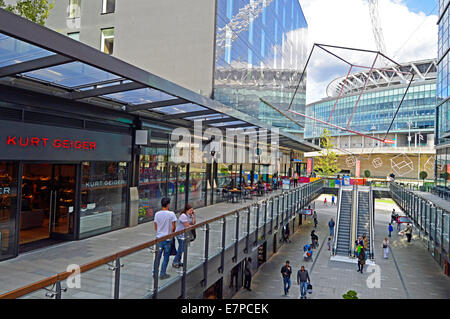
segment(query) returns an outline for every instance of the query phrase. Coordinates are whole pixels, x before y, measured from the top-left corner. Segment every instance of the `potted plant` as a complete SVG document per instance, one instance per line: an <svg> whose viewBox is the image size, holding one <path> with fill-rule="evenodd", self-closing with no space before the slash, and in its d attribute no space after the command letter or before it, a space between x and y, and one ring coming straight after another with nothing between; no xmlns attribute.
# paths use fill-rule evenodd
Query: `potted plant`
<svg viewBox="0 0 450 319"><path fill-rule="evenodd" d="M356 291L350 290L345 294L344 293L343 298L346 299L359 299L357 295Z"/></svg>
<svg viewBox="0 0 450 319"><path fill-rule="evenodd" d="M420 188L421 191L425 191L424 181L427 177L428 175L426 171L421 171L419 174L420 179L424 180L423 181L423 185Z"/></svg>

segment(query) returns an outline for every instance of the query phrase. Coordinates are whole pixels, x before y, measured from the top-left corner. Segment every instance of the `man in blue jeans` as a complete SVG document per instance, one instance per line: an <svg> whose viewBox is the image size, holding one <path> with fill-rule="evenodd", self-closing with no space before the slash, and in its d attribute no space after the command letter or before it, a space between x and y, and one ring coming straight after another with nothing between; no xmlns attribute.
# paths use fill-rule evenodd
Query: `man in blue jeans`
<svg viewBox="0 0 450 319"><path fill-rule="evenodd" d="M306 299L306 295L308 286L308 284L310 281L309 275L307 269L306 271L304 266L301 266L301 269L298 271L297 276L297 282L300 287L301 300L302 299Z"/></svg>
<svg viewBox="0 0 450 319"><path fill-rule="evenodd" d="M162 209L156 213L154 219L154 223L156 234L156 239L164 237L169 235L175 231L177 219L175 213L169 210L170 204L170 198L162 198L161 203ZM166 271L169 261L170 254L172 246L172 239L168 239L159 243L158 244L158 253L159 259L161 262L161 257L164 252L164 258L162 263L160 275L160 279L165 279L170 277L170 275L166 274ZM154 267L154 273L158 274L158 268L155 258Z"/></svg>
<svg viewBox="0 0 450 319"><path fill-rule="evenodd" d="M286 263L281 269L281 271L283 279L284 291L284 295L287 296L289 292L289 289L291 285L290 278L292 271L289 260L288 262L287 260Z"/></svg>
<svg viewBox="0 0 450 319"><path fill-rule="evenodd" d="M330 233L330 236L334 236L334 229L335 223L333 219L334 218L331 218L328 224Z"/></svg>

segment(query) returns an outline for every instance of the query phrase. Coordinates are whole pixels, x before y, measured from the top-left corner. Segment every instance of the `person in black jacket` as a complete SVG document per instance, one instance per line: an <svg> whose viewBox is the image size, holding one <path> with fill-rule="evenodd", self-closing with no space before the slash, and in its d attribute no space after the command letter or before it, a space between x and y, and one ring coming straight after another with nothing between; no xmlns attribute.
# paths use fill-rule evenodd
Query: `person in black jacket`
<svg viewBox="0 0 450 319"><path fill-rule="evenodd" d="M306 294L308 286L309 281L310 283L310 278L308 272L303 265L301 268L298 272L297 275L297 282L300 287L301 300L302 299L306 299Z"/></svg>
<svg viewBox="0 0 450 319"><path fill-rule="evenodd" d="M283 280L284 289L284 293L285 297L289 292L289 289L291 285L290 278L292 271L292 269L289 261L286 261L286 263L281 269L282 276Z"/></svg>
<svg viewBox="0 0 450 319"><path fill-rule="evenodd" d="M249 291L251 291L251 287L250 289L252 276L251 271L251 267L252 259L249 257L248 257L245 262L244 271L244 288L248 290Z"/></svg>

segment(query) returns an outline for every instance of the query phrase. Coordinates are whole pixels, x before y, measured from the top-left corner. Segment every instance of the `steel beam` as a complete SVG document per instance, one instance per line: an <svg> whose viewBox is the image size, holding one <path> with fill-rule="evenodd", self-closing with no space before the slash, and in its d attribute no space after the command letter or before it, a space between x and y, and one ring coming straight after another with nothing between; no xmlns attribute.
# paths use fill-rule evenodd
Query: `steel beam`
<svg viewBox="0 0 450 319"><path fill-rule="evenodd" d="M184 112L171 115L168 115L163 118L165 120L179 119L189 117L205 115L214 114L221 114L213 110L200 110L202 111L188 112Z"/></svg>
<svg viewBox="0 0 450 319"><path fill-rule="evenodd" d="M129 108L128 112L134 112L144 110L148 110L156 108L170 106L183 104L190 103L189 101L179 98L175 98L173 99L167 100L149 103L140 104L134 105L129 105L128 108Z"/></svg>
<svg viewBox="0 0 450 319"><path fill-rule="evenodd" d="M74 61L73 59L57 54L49 56L28 61L7 66L0 68L0 78L10 76L15 76L19 74L37 70L68 63Z"/></svg>
<svg viewBox="0 0 450 319"><path fill-rule="evenodd" d="M64 97L74 100L76 100L93 97L99 97L99 96L129 91L137 89L145 88L145 86L141 84L134 82L130 82L132 83L121 84L93 89L84 91L74 92L65 93Z"/></svg>

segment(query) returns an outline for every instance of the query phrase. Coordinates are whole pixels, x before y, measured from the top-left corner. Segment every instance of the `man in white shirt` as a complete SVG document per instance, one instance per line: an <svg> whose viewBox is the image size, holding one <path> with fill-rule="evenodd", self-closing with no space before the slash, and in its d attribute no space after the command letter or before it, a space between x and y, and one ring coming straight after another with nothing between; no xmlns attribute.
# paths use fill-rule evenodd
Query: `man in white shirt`
<svg viewBox="0 0 450 319"><path fill-rule="evenodd" d="M169 235L175 231L177 219L175 213L169 210L170 204L170 198L162 198L161 203L162 209L155 214L154 220L154 224L156 232L156 239L164 237ZM171 276L165 273L169 262L170 253L172 246L172 239L168 239L163 241L158 244L159 252L159 261L164 251L164 258L162 264L160 275L160 279L165 279ZM156 265L156 261L155 259L154 268L157 274L158 269Z"/></svg>

